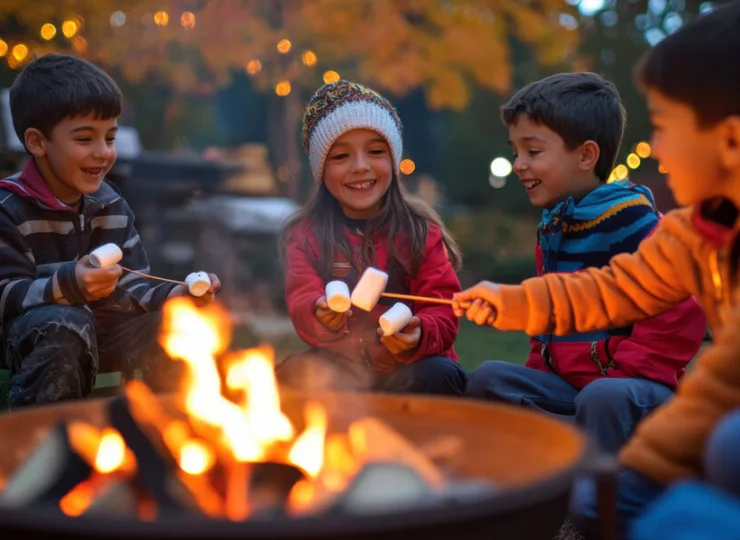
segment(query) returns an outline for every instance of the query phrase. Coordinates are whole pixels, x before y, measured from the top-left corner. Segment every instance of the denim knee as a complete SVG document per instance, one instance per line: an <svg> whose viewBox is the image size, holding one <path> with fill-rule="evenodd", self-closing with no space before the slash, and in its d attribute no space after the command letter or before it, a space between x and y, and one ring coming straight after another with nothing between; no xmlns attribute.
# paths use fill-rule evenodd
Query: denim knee
<svg viewBox="0 0 740 540"><path fill-rule="evenodd" d="M473 398L480 399L488 398L490 394L497 394L496 389L499 382L505 380L509 371L511 370L511 364L505 361L493 360L485 362L469 374L466 395Z"/></svg>
<svg viewBox="0 0 740 540"><path fill-rule="evenodd" d="M397 391L428 394L455 395L464 395L468 376L458 363L449 358L440 356L430 356L418 360L410 364L400 366L392 377L388 389Z"/></svg>

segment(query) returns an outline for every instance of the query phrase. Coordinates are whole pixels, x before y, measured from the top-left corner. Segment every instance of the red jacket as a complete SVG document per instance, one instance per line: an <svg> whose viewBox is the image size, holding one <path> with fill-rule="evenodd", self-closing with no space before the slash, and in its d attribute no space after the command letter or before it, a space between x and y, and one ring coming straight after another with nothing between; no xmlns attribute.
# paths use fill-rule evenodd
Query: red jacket
<svg viewBox="0 0 740 540"><path fill-rule="evenodd" d="M286 249L286 301L290 317L299 336L312 347L330 350L354 361L370 364L379 372L392 372L398 363L410 363L422 358L435 355L445 356L457 361L453 345L458 333L458 322L449 305L418 302L407 303L421 323L421 338L418 349L410 356L394 357L381 342L377 333L379 317L398 300L381 298L377 306L369 313L357 308L338 332L332 332L321 324L315 315L317 299L325 294L326 283L312 266L311 260L319 258L319 246L312 227L305 221L295 226L290 235ZM376 268L389 272L390 279L385 291L440 298L450 298L461 289L455 270L449 261L440 230L430 223L423 259L416 277L409 277L395 265L389 270L388 238L380 234L373 238ZM360 275L353 267L359 266L357 259L352 266L341 254L336 254L333 266L333 279L343 279L352 291ZM363 236L347 228L346 232L354 251L359 252ZM396 239L396 250L403 255L405 248L403 239Z"/></svg>
<svg viewBox="0 0 740 540"><path fill-rule="evenodd" d="M679 380L684 376L686 366L697 353L706 332L706 318L702 309L693 297L681 304L657 316L633 324L630 335L613 335L595 342L550 342L545 348L542 342L534 338L530 340L531 350L525 366L542 371L554 371L574 387L580 389L596 379L605 377L620 378L644 378L659 382L675 389ZM538 275L545 273L542 254L538 244L536 255Z"/></svg>

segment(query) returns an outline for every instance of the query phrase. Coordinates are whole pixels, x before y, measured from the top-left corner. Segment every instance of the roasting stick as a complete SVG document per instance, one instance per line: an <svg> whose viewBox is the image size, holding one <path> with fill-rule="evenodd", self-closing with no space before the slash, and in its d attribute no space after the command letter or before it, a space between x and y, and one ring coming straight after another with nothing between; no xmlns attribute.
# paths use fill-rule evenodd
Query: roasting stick
<svg viewBox="0 0 740 540"><path fill-rule="evenodd" d="M184 282L165 278L151 275L138 271L134 270L121 266L122 270L143 277L147 278L176 284L186 286L188 285Z"/></svg>
<svg viewBox="0 0 740 540"><path fill-rule="evenodd" d="M451 305L454 303L453 300L449 299L411 295L396 293L389 293L383 292L380 296L391 298L409 300L432 303ZM464 303L459 306L466 310L469 306L469 303Z"/></svg>

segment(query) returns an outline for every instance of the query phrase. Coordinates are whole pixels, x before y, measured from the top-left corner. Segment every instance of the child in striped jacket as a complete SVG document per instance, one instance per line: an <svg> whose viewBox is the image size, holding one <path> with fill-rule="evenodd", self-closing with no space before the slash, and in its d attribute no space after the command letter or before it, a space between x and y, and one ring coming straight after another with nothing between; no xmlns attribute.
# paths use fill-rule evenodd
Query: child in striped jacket
<svg viewBox="0 0 740 540"><path fill-rule="evenodd" d="M122 275L122 267L148 273L148 258L134 225L134 214L126 202L104 179L116 159L115 138L123 98L117 84L100 69L74 56L50 54L33 61L17 78L10 91L10 103L15 131L31 157L22 172L0 181L0 314L2 347L0 355L5 367L11 371L10 406L15 407L83 397L90 393L100 365L107 371L129 371L134 367L143 367L146 381L162 388L172 381L157 378L171 376L170 361L157 345L161 308L168 297L189 294L185 287L168 283L156 284L134 274ZM115 243L124 251L121 264L97 269L89 263L88 253L106 243ZM212 301L221 283L211 274L212 286L203 301Z"/></svg>

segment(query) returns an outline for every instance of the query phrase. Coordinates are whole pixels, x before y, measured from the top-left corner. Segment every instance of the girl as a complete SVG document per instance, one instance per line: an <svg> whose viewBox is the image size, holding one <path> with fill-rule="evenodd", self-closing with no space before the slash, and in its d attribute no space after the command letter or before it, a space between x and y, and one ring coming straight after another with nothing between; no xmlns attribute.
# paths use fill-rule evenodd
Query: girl
<svg viewBox="0 0 740 540"><path fill-rule="evenodd" d="M461 288L455 272L460 263L460 251L435 212L425 204L406 195L399 181L399 166L402 154L402 125L393 106L386 99L359 84L342 81L321 87L309 102L303 125L303 141L317 185L303 209L290 219L282 233L283 258L286 269L286 303L296 332L313 349L300 355L289 357L278 367L277 376L284 385L309 389L371 390L462 395L465 391L466 373L459 367L453 346L459 326L449 306L418 302L408 303L415 315L403 331L388 337L379 336L378 319L396 301L382 298L372 311L351 310L343 314L330 311L324 293L327 281L343 279L352 290L366 267L373 266L389 273L387 291L450 299Z"/></svg>

